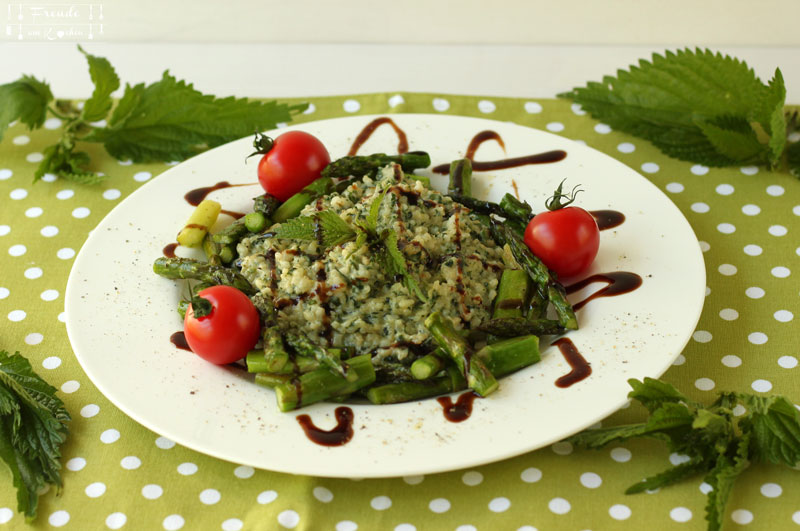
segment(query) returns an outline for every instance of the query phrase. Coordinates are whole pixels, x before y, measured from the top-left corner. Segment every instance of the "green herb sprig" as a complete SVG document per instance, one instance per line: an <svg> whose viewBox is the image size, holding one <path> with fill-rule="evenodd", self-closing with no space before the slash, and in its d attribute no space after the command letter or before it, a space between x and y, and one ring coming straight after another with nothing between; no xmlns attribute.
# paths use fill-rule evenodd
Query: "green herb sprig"
<svg viewBox="0 0 800 531"><path fill-rule="evenodd" d="M798 128L797 113L785 108L786 91L781 71L776 69L774 77L765 85L743 61L706 50L684 50L653 55L651 61L642 60L627 70L618 70L616 76L605 76L601 82L590 82L584 87L579 87L558 96L573 100L594 117L616 129L648 140L668 156L709 166L725 166L746 164L763 165L800 175L800 143L787 144L787 136Z"/></svg>
<svg viewBox="0 0 800 531"><path fill-rule="evenodd" d="M280 239L293 239L309 241L317 241L324 250L344 243L356 237L356 231L352 228L338 215L331 211L323 210L310 215L293 218L281 224L274 230L274 237Z"/></svg>
<svg viewBox="0 0 800 531"><path fill-rule="evenodd" d="M48 84L31 76L24 76L16 81L0 86L0 140L11 122L18 120L32 130L43 126L48 113L62 120L61 136L58 142L44 149L44 157L34 174L34 182L49 172L65 179L85 184L96 184L106 177L90 169L90 156L76 148L80 142L102 143L108 153L117 159L138 162L164 162L184 160L204 150L249 135L254 131L274 128L278 123L291 121L293 115L306 109L308 104L289 105L274 101L260 102L230 97L220 98L197 91L192 84L177 79L166 71L160 80L151 84L126 85L121 98L115 105L112 95L121 86L119 77L108 60L88 53L78 46L87 61L94 91L80 110L70 101L55 100Z"/></svg>
<svg viewBox="0 0 800 531"><path fill-rule="evenodd" d="M633 379L627 381L633 389L628 396L646 407L650 415L646 422L584 431L568 439L575 445L594 449L636 437L648 437L665 441L670 451L686 455L690 460L636 483L626 490L627 495L663 487L700 474L705 474L704 480L712 487L708 494L706 513L709 531L721 530L727 500L737 477L753 463L767 462L795 467L800 461L800 413L788 399L780 396L761 396L740 393L720 392L715 402L706 406L691 400L669 384L646 377L643 382ZM744 413L737 416L733 411L739 407L744 408Z"/></svg>
<svg viewBox="0 0 800 531"><path fill-rule="evenodd" d="M11 472L13 483L17 490L18 511L24 513L28 523L36 517L40 490L47 485L55 485L60 489L62 483L60 475L60 447L65 441L68 434L67 424L71 419L62 402L56 395L56 390L35 373L27 359L17 352L11 356L7 351L0 350L0 457Z"/></svg>

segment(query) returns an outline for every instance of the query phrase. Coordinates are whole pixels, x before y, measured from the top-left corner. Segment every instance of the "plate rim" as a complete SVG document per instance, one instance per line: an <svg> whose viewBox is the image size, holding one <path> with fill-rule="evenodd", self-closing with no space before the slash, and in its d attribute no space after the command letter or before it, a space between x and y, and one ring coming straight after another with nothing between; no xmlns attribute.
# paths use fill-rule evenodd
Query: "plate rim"
<svg viewBox="0 0 800 531"><path fill-rule="evenodd" d="M317 470L307 470L297 466L269 466L244 460L236 460L180 437L165 434L163 427L155 425L109 391L106 383L99 383L97 375L82 354L73 346L73 350L83 370L101 394L133 420L155 433L200 453L230 462L274 471L323 477L395 477L412 474L428 474L460 469L471 466L477 466L506 459L539 449L564 438L563 432L556 434L545 442L530 448L492 454L453 466L445 466L437 468L428 466L410 467L398 474L373 473L353 474L321 473ZM84 250L91 247L94 239L100 238L98 229L124 205L136 202L141 195L145 195L163 176L184 170L180 164L166 170L135 190L115 206L97 225L83 243L71 267L65 292L65 320L70 344L74 346L78 331L73 328L77 325L71 318L71 308L77 288L78 267L82 260ZM566 138L546 131L511 122L504 122L480 117L456 115L441 115L426 113L390 113L386 114L343 116L292 124L288 127L270 130L266 132L277 134L286 130L299 129L321 122L348 121L361 121L365 123L374 118L386 116L393 118L424 119L428 117L441 117L488 122L530 130L557 138L562 142ZM671 358L658 370L657 379L666 372L688 343L702 313L705 297L701 297L694 316L692 329ZM636 174L642 181L657 191L683 220L696 241L696 233L680 209L651 181L628 166L631 173ZM622 396L607 407L601 416L571 431L575 433L612 414L628 401L627 396ZM697 252L701 263L702 278L698 284L705 286L706 274L703 256L698 244ZM583 146L623 166L622 161L593 148ZM214 150L209 150L187 160L196 161L207 156L213 156ZM245 140L239 139L214 149L221 148ZM374 407L393 407L389 406L369 406Z"/></svg>

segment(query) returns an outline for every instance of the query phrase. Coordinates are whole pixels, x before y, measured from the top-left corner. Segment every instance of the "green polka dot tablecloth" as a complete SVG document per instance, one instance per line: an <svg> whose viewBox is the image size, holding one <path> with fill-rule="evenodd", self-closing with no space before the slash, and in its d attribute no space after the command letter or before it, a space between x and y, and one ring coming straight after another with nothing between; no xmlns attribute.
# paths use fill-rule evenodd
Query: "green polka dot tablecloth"
<svg viewBox="0 0 800 531"><path fill-rule="evenodd" d="M88 146L94 169L110 176L101 186L81 186L48 176L33 185L33 173L44 147L57 139L59 120L50 118L43 129L31 132L19 123L9 129L0 147L0 349L22 352L40 374L58 389L73 419L63 453L63 491L58 495L53 488L41 497L38 520L28 526L16 511L16 500L9 473L0 471L0 529L250 530L506 530L703 530L707 486L700 477L659 491L628 496L622 493L629 484L684 460L657 441L635 441L597 451L578 450L563 442L511 459L481 467L433 475L371 480L329 479L289 475L240 466L185 449L135 423L104 398L81 369L70 348L64 324L63 299L70 267L87 235L113 207L143 183L158 176L168 165L118 163L93 144ZM657 185L684 212L700 241L707 269L707 295L702 316L690 342L663 378L697 400L710 402L719 390L782 394L800 403L800 281L800 180L754 167L715 169L668 159L646 142L616 132L595 121L569 102L405 93L309 98L312 106L297 122L356 114L425 112L487 117L547 130L585 143L624 162ZM800 472L783 467L763 465L747 470L736 484L725 517L725 529L800 530ZM607 425L643 420L645 410L633 405L602 421Z"/></svg>

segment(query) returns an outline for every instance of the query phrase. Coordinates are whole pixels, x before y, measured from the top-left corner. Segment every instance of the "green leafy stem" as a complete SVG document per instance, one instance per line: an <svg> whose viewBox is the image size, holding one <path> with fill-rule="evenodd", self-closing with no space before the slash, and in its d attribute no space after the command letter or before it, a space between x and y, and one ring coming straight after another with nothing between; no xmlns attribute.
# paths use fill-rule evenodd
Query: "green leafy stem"
<svg viewBox="0 0 800 531"><path fill-rule="evenodd" d="M708 166L761 165L800 175L800 142L788 143L788 136L798 130L797 110L785 107L786 90L780 68L765 85L743 61L706 50L684 50L653 55L651 61L641 60L627 70L618 70L616 76L605 76L601 82L592 82L558 96L575 101L595 118L618 130L648 140L668 156Z"/></svg>
<svg viewBox="0 0 800 531"><path fill-rule="evenodd" d="M691 400L669 384L645 377L644 381L629 380L632 390L627 397L637 400L649 411L649 418L642 423L587 430L569 438L571 442L579 446L596 449L611 443L638 437L654 438L665 441L670 451L688 456L689 460L634 484L625 493L632 494L667 486L688 478L703 474L705 482L711 486L706 507L706 517L709 531L717 531L721 529L727 501L737 477L753 463L766 462L794 467L800 462L800 413L788 398L777 396L763 396L739 393L721 392L715 402L706 406Z"/></svg>
<svg viewBox="0 0 800 531"><path fill-rule="evenodd" d="M233 98L219 98L199 92L190 84L175 78L166 71L160 80L151 84L126 85L120 100L115 105L112 94L120 88L120 79L107 59L90 54L78 45L79 51L85 56L94 88L91 96L80 109L68 101L55 100L48 84L28 75L0 87L0 141L11 122L18 120L32 130L42 127L48 114L62 119L61 136L58 142L44 149L44 157L34 174L34 181L41 179L46 173L55 174L65 179L85 184L96 184L106 177L89 169L90 158L87 153L76 149L78 142L93 142L103 144L107 152L118 160L130 160L134 162L166 162L186 159L202 151L251 134L255 130L273 129L278 123L290 121L293 115L306 109L308 104L289 105L275 101L259 102Z"/></svg>
<svg viewBox="0 0 800 531"><path fill-rule="evenodd" d="M17 352L12 355L0 349L0 457L11 473L12 482L17 491L17 506L19 511L25 514L26 521L30 522L36 518L40 491L48 485L55 485L59 492L63 483L60 474L61 447L68 435L67 424L71 419L62 402L56 395L56 390L34 372L28 360Z"/></svg>

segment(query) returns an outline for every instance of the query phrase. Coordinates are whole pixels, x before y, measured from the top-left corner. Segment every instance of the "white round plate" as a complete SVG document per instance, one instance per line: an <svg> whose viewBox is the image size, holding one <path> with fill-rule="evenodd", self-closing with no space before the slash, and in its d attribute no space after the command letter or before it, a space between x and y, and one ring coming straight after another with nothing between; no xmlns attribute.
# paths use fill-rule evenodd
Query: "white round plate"
<svg viewBox="0 0 800 531"><path fill-rule="evenodd" d="M400 114L391 117L407 135L411 150L428 150L435 166L463 156L471 137L483 130L497 131L505 142L505 153L494 140L481 145L475 160L493 160L559 149L568 152L563 161L474 174L474 195L496 201L513 188L539 212L562 178L582 188L578 203L587 210L614 209L628 218L621 226L601 232L601 248L590 272L631 271L643 277L642 287L625 295L594 299L578 312L580 329L567 334L593 368L591 376L565 389L554 382L571 370L558 349L543 341L541 362L500 380L499 390L485 399L476 400L471 417L459 424L447 421L436 399L389 406L354 405L354 437L342 447L322 447L308 439L295 417L307 413L319 428L332 429L336 404L320 403L297 412L279 413L272 390L257 386L244 371L213 365L171 344L169 336L183 327L175 308L186 287L152 274L152 264L194 210L182 197L189 190L223 181L253 184L258 157L243 161L251 150L251 138L242 139L209 151L164 172L122 201L93 231L75 260L66 291L66 325L73 349L88 376L105 396L137 422L186 447L232 462L275 471L326 477L387 477L441 472L496 461L546 446L593 424L625 405L629 378L659 377L680 353L697 325L704 298L705 272L700 246L689 224L672 202L650 182L620 162L566 138L509 123L457 116ZM375 117L357 116L308 123L289 127L310 132L323 141L334 159L346 154L358 132ZM262 189L256 184L219 190L210 196L229 210L246 212ZM397 136L389 126L380 126L359 153L397 152ZM570 296L573 303L605 285L598 283ZM446 177L434 176L434 187L446 186Z"/></svg>

